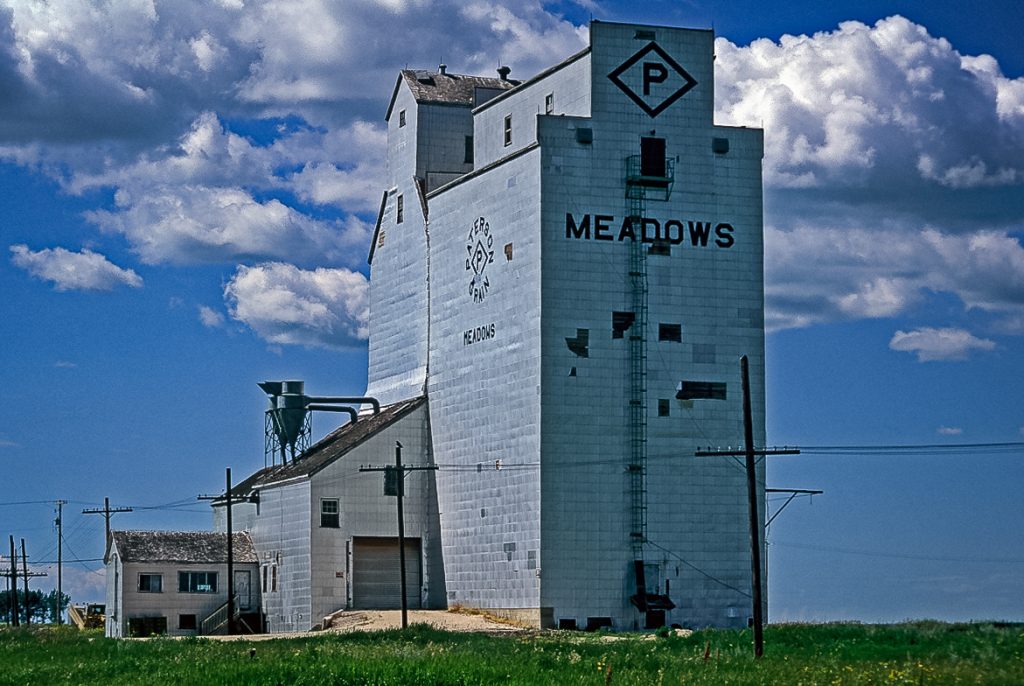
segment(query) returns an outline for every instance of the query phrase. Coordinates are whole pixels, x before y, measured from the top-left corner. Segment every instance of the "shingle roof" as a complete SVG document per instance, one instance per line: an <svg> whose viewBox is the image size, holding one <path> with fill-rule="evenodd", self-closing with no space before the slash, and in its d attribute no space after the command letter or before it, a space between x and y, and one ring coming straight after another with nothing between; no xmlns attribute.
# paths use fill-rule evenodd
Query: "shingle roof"
<svg viewBox="0 0 1024 686"><path fill-rule="evenodd" d="M397 421L425 403L425 396L382 407L378 414L365 416L361 416L357 422L345 424L316 443L291 462L267 471L255 482L255 486L264 486L298 477L310 476L324 468L391 424Z"/></svg>
<svg viewBox="0 0 1024 686"><path fill-rule="evenodd" d="M166 531L112 531L111 536L122 561L129 562L227 563L227 534L213 532ZM234 561L250 563L259 561L248 533L239 532L232 535Z"/></svg>
<svg viewBox="0 0 1024 686"><path fill-rule="evenodd" d="M479 104L475 98L477 88L497 90L509 90L518 85L519 81L488 77L474 76L435 72L426 70L413 70L407 69L400 72L385 118L389 119L399 86L404 80L417 103L450 104L471 107Z"/></svg>

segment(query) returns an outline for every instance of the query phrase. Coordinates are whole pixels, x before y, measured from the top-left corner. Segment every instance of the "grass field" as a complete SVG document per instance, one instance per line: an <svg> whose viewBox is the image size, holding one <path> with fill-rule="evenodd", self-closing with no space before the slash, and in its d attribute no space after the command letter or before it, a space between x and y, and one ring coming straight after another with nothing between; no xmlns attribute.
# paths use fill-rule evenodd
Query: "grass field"
<svg viewBox="0 0 1024 686"><path fill-rule="evenodd" d="M751 656L750 632L702 631L689 637L555 632L529 636L491 636L442 632L418 625L402 632L331 634L258 641L222 641L198 639L109 640L98 633L65 629L0 630L0 683L5 684L376 684L786 684L1024 684L1024 625L918 623L880 626L848 624L770 626L766 631L766 656L756 663Z"/></svg>

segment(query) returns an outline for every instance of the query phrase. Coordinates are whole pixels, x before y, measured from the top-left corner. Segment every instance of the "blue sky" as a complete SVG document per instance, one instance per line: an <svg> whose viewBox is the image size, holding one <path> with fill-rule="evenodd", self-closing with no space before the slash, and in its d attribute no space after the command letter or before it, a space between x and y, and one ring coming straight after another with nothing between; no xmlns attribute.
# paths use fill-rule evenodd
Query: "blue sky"
<svg viewBox="0 0 1024 686"><path fill-rule="evenodd" d="M30 559L54 560L53 499L66 498L66 556L90 561L67 565L66 585L79 600L101 597L102 517L79 514L104 500L136 510L114 518L124 528L205 528L210 517L194 496L221 490L226 465L240 475L262 466L264 400L255 383L265 379L300 378L318 394L361 394L366 384L366 249L383 179L383 115L397 69L447 63L453 72L489 74L501 60L522 79L580 49L590 17L716 29L717 122L765 127L766 266L769 442L805 446L1024 442L1024 56L1017 36L1024 12L1017 2L937 2L647 2L401 2L121 2L94 9L73 1L44 5L1 0L0 8L0 382L8 392L0 425L0 534L26 538ZM771 619L1024 619L1024 503L1014 491L1024 478L1020 446L1004 450L944 449L876 455L862 451L769 458L768 486L824 489L824 495L793 501L769 531ZM316 433L332 428L317 418Z"/></svg>

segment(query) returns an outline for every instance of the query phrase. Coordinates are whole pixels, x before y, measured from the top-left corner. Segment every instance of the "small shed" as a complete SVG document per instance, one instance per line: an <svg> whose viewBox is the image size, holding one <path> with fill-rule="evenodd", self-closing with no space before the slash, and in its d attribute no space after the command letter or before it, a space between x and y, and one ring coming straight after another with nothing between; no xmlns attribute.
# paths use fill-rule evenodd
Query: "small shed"
<svg viewBox="0 0 1024 686"><path fill-rule="evenodd" d="M164 531L112 531L105 562L107 581L107 611L105 633L108 637L140 637L165 634L182 636L225 633L227 629L228 570L227 565L227 534L211 532ZM235 599L235 618L238 631L255 633L262 630L263 625L256 553L248 533L240 532L232 535L233 576Z"/></svg>

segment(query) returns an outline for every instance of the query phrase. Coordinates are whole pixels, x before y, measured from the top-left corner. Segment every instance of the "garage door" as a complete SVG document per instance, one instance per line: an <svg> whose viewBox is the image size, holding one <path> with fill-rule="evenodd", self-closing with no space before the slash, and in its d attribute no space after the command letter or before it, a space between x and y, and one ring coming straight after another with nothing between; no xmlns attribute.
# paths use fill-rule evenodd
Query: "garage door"
<svg viewBox="0 0 1024 686"><path fill-rule="evenodd" d="M357 538L353 539L353 609L401 609L401 597L399 547L397 538ZM406 538L405 543L407 602L409 609L417 609L421 607L420 597L421 577L420 540Z"/></svg>

